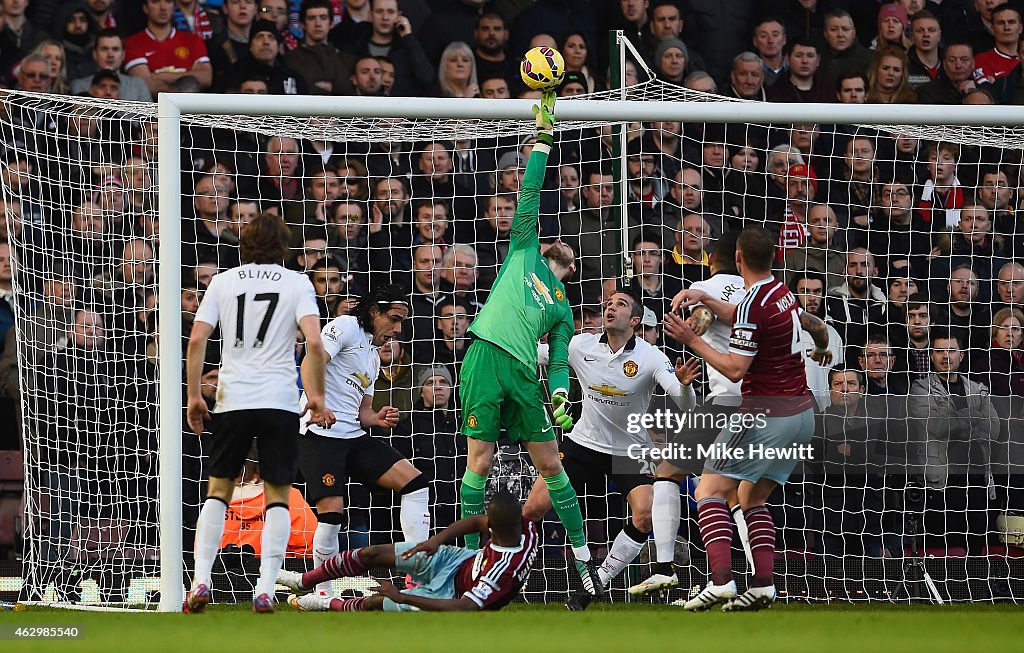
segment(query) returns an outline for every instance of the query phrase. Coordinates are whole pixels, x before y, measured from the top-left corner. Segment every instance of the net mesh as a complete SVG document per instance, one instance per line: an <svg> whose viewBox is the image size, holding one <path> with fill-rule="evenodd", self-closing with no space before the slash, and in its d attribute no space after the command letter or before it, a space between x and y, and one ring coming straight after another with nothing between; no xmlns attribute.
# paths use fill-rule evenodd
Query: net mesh
<svg viewBox="0 0 1024 653"><path fill-rule="evenodd" d="M567 239L579 254L579 273L566 285L581 329L600 329L599 304L608 284L630 268L645 289L645 303L660 319L674 291L708 276L706 254L724 229L763 225L779 236L781 278L815 267L800 300L811 303L820 278L820 311L842 342L834 350L848 368L869 368L870 392L887 400L860 424L873 435L856 440L840 415L822 417L817 441L827 461L869 441L895 439L891 424L920 425L920 456L886 457L879 469L805 469L770 501L779 531L778 573L787 597L910 599L928 594L919 584L922 559L944 598L985 601L1021 591L1013 510L1022 503L1013 469L1020 390L1020 329L1006 328L1008 348L992 328L999 309L1024 301L1024 270L1006 265L1021 255L1017 210L1023 130L1016 128L814 125L685 125L669 122L626 125L628 260L622 256L622 222L614 210L613 123L561 123L540 208L541 237ZM31 599L112 603L151 603L158 569L156 271L161 249L156 211L156 106L9 92L0 126L6 228L16 266L17 326L27 477L27 558L24 594ZM508 251L507 232L534 128L524 121L353 119L183 115L182 120L182 295L162 300L181 303L184 336L209 277L239 263L238 234L257 211L277 210L293 229L293 267L311 272L325 321L374 284L395 281L413 288L413 311L399 347L386 347L374 404L399 406L404 419L397 429L378 433L432 477L431 517L435 530L456 519L465 452L455 392L444 410L427 404L418 379L425 367L445 366L457 386L467 329ZM965 336L967 384L947 405L916 405L907 398L932 365L918 331L907 331L908 295L926 294L927 320ZM260 517L239 507L215 569L218 600L250 596L258 564L252 537ZM349 488L350 522L342 547L401 539L396 496L351 484ZM545 548L524 595L529 600L560 600L575 583L561 527L552 513L544 523ZM581 492L590 544L600 560L629 512L614 485ZM187 570L205 478L204 439L183 432L184 561ZM684 588L705 582L706 568L688 481L676 558ZM632 87L559 102L608 99L701 101L725 99L651 80ZM490 486L509 485L525 499L536 472L516 446L503 446ZM294 512L289 567L309 566L314 517L300 505ZM872 255L870 296L849 290L847 252L860 247ZM648 550L613 585L613 601L648 572ZM822 410L831 404L827 372L809 366L808 380ZM203 374L209 396L214 397L219 344L215 336ZM236 492L238 503L261 500L251 467ZM673 356L683 349L659 332L650 336ZM888 351L861 348L879 335L888 338ZM953 448L979 449L963 466ZM893 361L893 373L878 373L879 361Z"/></svg>

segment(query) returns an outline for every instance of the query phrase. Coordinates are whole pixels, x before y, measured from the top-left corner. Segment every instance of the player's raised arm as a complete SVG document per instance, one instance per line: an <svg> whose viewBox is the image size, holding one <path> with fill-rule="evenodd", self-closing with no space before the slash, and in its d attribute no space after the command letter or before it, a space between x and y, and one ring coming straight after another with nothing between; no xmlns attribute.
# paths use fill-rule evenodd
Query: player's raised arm
<svg viewBox="0 0 1024 653"><path fill-rule="evenodd" d="M696 397L692 384L698 377L700 373L700 364L698 359L692 357L685 363L678 357L674 366L666 356L663 364L655 371L655 380L665 391L681 411L691 410L696 404Z"/></svg>
<svg viewBox="0 0 1024 653"><path fill-rule="evenodd" d="M541 192L546 172L546 165L553 142L555 91L546 91L542 96L540 105L535 105L533 109L536 115L537 133L537 141L529 158L520 193L518 204L511 229L511 248L539 247L539 229L538 222Z"/></svg>

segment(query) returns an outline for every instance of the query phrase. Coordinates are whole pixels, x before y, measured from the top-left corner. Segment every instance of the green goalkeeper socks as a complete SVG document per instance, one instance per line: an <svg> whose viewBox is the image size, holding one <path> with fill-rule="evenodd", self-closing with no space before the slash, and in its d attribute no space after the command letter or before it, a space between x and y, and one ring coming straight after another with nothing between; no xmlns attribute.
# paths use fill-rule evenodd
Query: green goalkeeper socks
<svg viewBox="0 0 1024 653"><path fill-rule="evenodd" d="M570 482L564 470L557 475L544 478L553 506L567 532L569 538L574 548L587 546L583 520L576 493Z"/></svg>
<svg viewBox="0 0 1024 653"><path fill-rule="evenodd" d="M484 513L485 488L487 478L467 469L463 476L460 490L461 518L478 515ZM474 549L479 549L480 533L470 533L463 536L467 548Z"/></svg>

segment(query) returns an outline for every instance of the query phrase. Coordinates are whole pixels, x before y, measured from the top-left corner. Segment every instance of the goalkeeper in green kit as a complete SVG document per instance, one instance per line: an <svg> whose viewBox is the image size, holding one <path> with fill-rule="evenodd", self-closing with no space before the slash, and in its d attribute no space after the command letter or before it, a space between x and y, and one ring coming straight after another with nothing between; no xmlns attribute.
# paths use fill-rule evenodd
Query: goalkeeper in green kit
<svg viewBox="0 0 1024 653"><path fill-rule="evenodd" d="M544 92L539 106L534 106L538 135L524 175L519 202L511 229L509 251L486 302L469 330L473 340L463 361L459 392L462 409L461 433L468 437L468 462L460 490L462 518L484 513L485 486L502 426L511 440L523 442L534 464L546 484L555 509L567 531L584 589L595 596L603 591L586 542L583 521L576 494L560 462L555 432L547 411L543 387L537 376L537 344L546 333L550 350L549 377L554 422L567 431L572 425L567 398L569 384L568 345L574 333L573 318L562 281L576 270L573 250L558 240L541 253L538 229L540 195L553 138L555 92ZM479 548L479 534L465 537L468 548Z"/></svg>

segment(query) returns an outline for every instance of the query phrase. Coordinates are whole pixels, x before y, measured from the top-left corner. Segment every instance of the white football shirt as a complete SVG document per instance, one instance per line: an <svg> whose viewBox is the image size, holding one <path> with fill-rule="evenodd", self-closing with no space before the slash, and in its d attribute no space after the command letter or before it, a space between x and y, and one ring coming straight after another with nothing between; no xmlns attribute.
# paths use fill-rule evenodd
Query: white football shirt
<svg viewBox="0 0 1024 653"><path fill-rule="evenodd" d="M833 366L845 364L843 340L836 330L830 325L826 324L829 336L829 343L828 348L832 355L832 361L827 367L823 367L811 359L809 354L816 346L810 333L801 329L799 333L799 343L801 347L801 355L805 364L808 387L816 400L819 410L823 410L831 404L828 382L829 371Z"/></svg>
<svg viewBox="0 0 1024 653"><path fill-rule="evenodd" d="M325 403L334 413L337 421L331 428L325 428L306 423L305 428L321 436L343 439L355 438L364 435L364 430L359 421L359 409L365 396L373 396L375 383L381 367L378 348L373 345L372 336L363 330L356 317L347 315L335 318L322 329L321 335L325 350L331 357L326 367Z"/></svg>
<svg viewBox="0 0 1024 653"><path fill-rule="evenodd" d="M737 306L746 294L743 278L738 275L718 272L705 280L690 285L692 289L701 290L716 298ZM707 399L724 395L736 397L741 396L741 382L731 381L711 365L705 365L705 371L707 378ZM725 353L729 351L729 342L733 325L725 323L717 317L701 338L718 352Z"/></svg>
<svg viewBox="0 0 1024 653"><path fill-rule="evenodd" d="M642 339L633 336L621 350L612 352L604 335L584 333L572 337L569 346L569 364L575 371L583 392L582 410L580 419L567 436L580 445L599 452L626 457L632 444L649 447L653 444L646 429L632 429L640 432L630 433L627 427L630 415L647 414L655 384L660 385L682 410L689 410L695 403L693 388L683 386L675 375L674 366L663 352Z"/></svg>
<svg viewBox="0 0 1024 653"><path fill-rule="evenodd" d="M307 276L275 264L246 264L213 276L194 319L221 329L222 355L215 413L252 409L276 409L298 412L298 375L295 357L296 331L300 320L308 315L319 316L314 289Z"/></svg>

